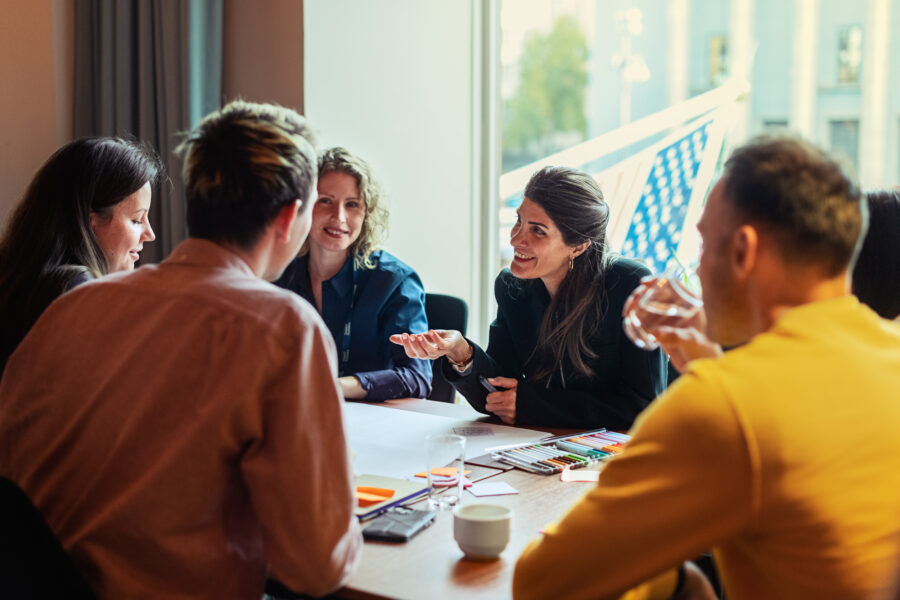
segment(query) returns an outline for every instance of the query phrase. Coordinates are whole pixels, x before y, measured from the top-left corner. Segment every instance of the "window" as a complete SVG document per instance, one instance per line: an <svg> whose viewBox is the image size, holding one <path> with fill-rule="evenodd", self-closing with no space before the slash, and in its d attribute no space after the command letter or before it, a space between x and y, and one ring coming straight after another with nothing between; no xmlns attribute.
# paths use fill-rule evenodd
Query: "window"
<svg viewBox="0 0 900 600"><path fill-rule="evenodd" d="M774 132L786 130L788 127L788 120L785 118L776 118L772 119L764 119L762 122L762 132Z"/></svg>
<svg viewBox="0 0 900 600"><path fill-rule="evenodd" d="M838 68L837 79L838 83L855 84L860 82L860 69L862 61L862 28L857 25L843 27L839 30L838 43Z"/></svg>
<svg viewBox="0 0 900 600"><path fill-rule="evenodd" d="M588 44L585 24L577 18L577 8L592 4L594 0L582 0L565 4L552 2L544 4L544 11L532 3L504 2L501 9L502 35L501 55L503 118L502 171L506 172L583 141L588 133L585 102L588 83Z"/></svg>
<svg viewBox="0 0 900 600"><path fill-rule="evenodd" d="M499 252L503 266L511 256L509 233L529 175L547 163L574 167L590 173L599 182L610 207L608 238L612 249L658 265L674 253L682 260L682 245L693 243L696 196L706 194L708 183L732 148L761 132L804 126L812 142L843 155L856 169L866 136L884 136L884 146L894 147L890 127L862 127L867 117L865 85L875 90L891 88L885 78L900 67L900 55L889 53L887 67L862 81L863 29L859 24L878 17L878 3L821 3L815 14L795 15L793 2L766 0L751 2L753 18L737 23L732 17L745 3L740 1L700 0L660 2L645 0L500 0L502 126L499 213ZM713 112L693 113L687 108L732 87L736 60L749 63L748 89L722 102L738 103L741 110L733 111L726 126L705 126L700 121ZM898 176L884 168L862 183L868 187L889 186ZM890 44L890 33L867 32L866 43ZM889 95L887 114L900 114L900 95ZM792 76L798 72L811 74L807 82ZM709 153L717 153L718 162L708 163ZM832 49L823 57L819 42ZM665 232L667 243L654 248ZM647 125L640 138L636 124ZM812 124L825 124L816 132Z"/></svg>
<svg viewBox="0 0 900 600"><path fill-rule="evenodd" d="M588 75L590 53L587 40L594 36L591 17L596 0L508 0L501 2L501 63L502 137L501 172L507 173L586 140L588 132ZM500 199L499 214L500 266L508 266L513 254L508 243L511 229L516 219L515 211L521 201L521 193Z"/></svg>
<svg viewBox="0 0 900 600"><path fill-rule="evenodd" d="M830 147L832 152L848 160L856 172L858 172L859 132L859 120L848 119L846 120L833 120L829 121L829 127Z"/></svg>
<svg viewBox="0 0 900 600"><path fill-rule="evenodd" d="M709 75L710 87L717 87L727 80L728 71L727 36L720 34L710 36L709 47Z"/></svg>

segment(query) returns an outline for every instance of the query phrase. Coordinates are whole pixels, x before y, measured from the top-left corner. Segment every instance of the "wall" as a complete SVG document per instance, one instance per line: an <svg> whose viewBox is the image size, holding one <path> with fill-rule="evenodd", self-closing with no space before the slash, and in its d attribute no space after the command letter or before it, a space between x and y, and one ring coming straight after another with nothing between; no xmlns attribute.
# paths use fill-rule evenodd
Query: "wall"
<svg viewBox="0 0 900 600"><path fill-rule="evenodd" d="M262 2L252 2L245 0L224 0L223 13L223 99L227 101L239 97L248 100L263 102L275 102L303 112L303 2L296 0L266 0Z"/></svg>
<svg viewBox="0 0 900 600"><path fill-rule="evenodd" d="M74 3L68 0L4 0L4 17L0 22L0 82L0 114L4 115L3 134L0 138L0 225L4 224L9 212L17 202L33 174L53 151L72 138L72 85L74 70ZM239 96L253 100L275 102L303 110L302 2L295 0L268 0L263 3L224 0L223 98L227 100Z"/></svg>
<svg viewBox="0 0 900 600"><path fill-rule="evenodd" d="M428 291L447 293L464 298L472 308L477 308L479 277L472 269L479 201L472 196L476 176L473 161L475 111L473 107L473 36L475 20L472 1L383 0L364 2L349 0L305 0L305 108L312 125L320 130L322 146L344 145L370 162L389 196L390 236L384 247L417 270ZM469 324L480 323L476 314Z"/></svg>
<svg viewBox="0 0 900 600"><path fill-rule="evenodd" d="M241 96L249 100L272 101L304 111L321 134L322 146L344 144L369 160L386 188L391 216L391 235L385 247L418 270L428 290L458 295L470 303L472 335L479 339L492 310L485 306L479 255L473 249L484 246L479 232L491 227L480 218L481 164L477 149L481 139L478 91L481 56L473 56L473 32L477 30L481 2L450 0L423 2L412 0L358 2L351 0L268 0L264 3L224 0L223 99ZM71 99L73 18L72 3L65 0L7 0L0 28L0 82L27 82L27 85L0 85L0 109L4 116L4 134L0 138L0 218L3 222L34 172L56 147L71 139Z"/></svg>
<svg viewBox="0 0 900 600"><path fill-rule="evenodd" d="M72 46L74 19L71 3L64 0L5 0L4 14L0 24L0 90L0 112L3 116L3 134L0 138L0 225L5 225L8 214L18 201L33 174L56 148L71 138L71 84L73 71Z"/></svg>
<svg viewBox="0 0 900 600"><path fill-rule="evenodd" d="M895 84L889 84L888 115L888 122L884 125L888 133L887 142L887 164L885 176L885 185L890 186L900 185L900 86ZM892 34L889 55L891 59L890 73L888 78L889 82L900 82L900 36ZM891 11L891 31L900 31L900 6L895 4Z"/></svg>
<svg viewBox="0 0 900 600"><path fill-rule="evenodd" d="M754 19L758 44L754 61L751 92L752 127L756 130L761 130L764 121L781 119L788 122L791 103L792 42L795 29L793 4L788 2L757 2L755 6L756 13Z"/></svg>

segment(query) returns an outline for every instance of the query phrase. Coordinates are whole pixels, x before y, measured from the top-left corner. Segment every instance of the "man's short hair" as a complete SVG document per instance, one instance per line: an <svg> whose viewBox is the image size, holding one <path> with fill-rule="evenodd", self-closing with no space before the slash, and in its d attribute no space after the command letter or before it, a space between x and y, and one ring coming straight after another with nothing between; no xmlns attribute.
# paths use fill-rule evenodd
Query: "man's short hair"
<svg viewBox="0 0 900 600"><path fill-rule="evenodd" d="M764 224L768 232L772 233L783 258L789 262L821 265L829 276L836 275L848 267L865 226L865 219L858 185L841 164L817 147L791 135L762 135L734 151L725 164L724 196L737 208L743 218Z"/></svg>
<svg viewBox="0 0 900 600"><path fill-rule="evenodd" d="M253 247L268 224L272 222L281 208L297 199L308 201L308 195L316 180L317 159L314 147L314 136L305 119L293 110L276 105L234 101L204 118L179 146L176 151L184 155L183 178L186 186L187 222L189 236L233 244L246 250Z"/></svg>

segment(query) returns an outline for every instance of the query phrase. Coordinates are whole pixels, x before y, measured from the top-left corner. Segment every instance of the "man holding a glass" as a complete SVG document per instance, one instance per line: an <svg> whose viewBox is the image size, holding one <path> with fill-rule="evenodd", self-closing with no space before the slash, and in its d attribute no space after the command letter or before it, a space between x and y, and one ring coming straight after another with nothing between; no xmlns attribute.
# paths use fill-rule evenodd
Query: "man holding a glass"
<svg viewBox="0 0 900 600"><path fill-rule="evenodd" d="M514 597L610 597L631 590L639 597L701 597L712 592L700 573L685 561L712 547L729 599L784 597L878 598L892 588L900 562L900 347L900 326L881 319L850 294L847 276L867 219L858 187L831 158L817 148L793 137L762 137L736 150L727 162L723 176L711 192L698 227L704 243L699 265L703 307L689 321L700 328L690 333L673 326L652 331L685 374L637 419L627 449L608 464L597 487L519 557L514 580ZM588 538L608 549L600 560L582 547ZM738 347L722 355L718 345Z"/></svg>

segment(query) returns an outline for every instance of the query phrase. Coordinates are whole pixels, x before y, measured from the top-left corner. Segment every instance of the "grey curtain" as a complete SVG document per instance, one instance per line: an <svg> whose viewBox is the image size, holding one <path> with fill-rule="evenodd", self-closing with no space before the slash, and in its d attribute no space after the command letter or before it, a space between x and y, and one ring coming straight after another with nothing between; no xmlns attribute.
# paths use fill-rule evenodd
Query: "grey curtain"
<svg viewBox="0 0 900 600"><path fill-rule="evenodd" d="M74 133L76 137L95 135L129 136L151 143L166 164L168 179L154 190L150 219L157 236L156 242L147 245L142 256L143 262L158 262L186 237L184 197L180 161L172 152L180 140L180 133L188 130L204 114L218 107L221 94L222 51L222 0L75 0L75 29Z"/></svg>

